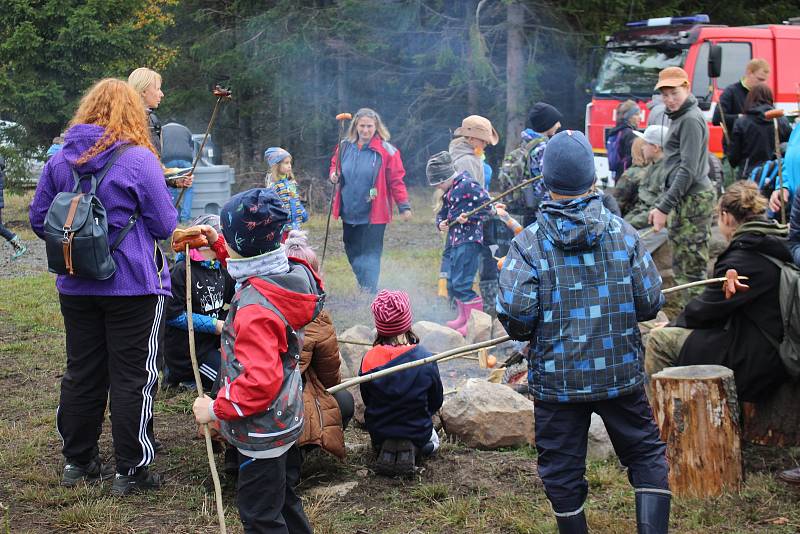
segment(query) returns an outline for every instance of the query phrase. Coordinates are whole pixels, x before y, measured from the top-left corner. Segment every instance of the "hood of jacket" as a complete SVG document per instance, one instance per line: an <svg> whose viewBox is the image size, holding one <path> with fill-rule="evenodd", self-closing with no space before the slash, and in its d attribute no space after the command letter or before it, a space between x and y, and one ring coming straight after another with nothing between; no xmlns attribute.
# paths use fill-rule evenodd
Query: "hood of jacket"
<svg viewBox="0 0 800 534"><path fill-rule="evenodd" d="M450 142L448 151L451 155L453 161L469 156L470 157L478 157L475 152L474 147L463 137L457 137Z"/></svg>
<svg viewBox="0 0 800 534"><path fill-rule="evenodd" d="M681 107L677 110L671 111L667 108L664 113L672 120L675 120L687 113L688 110L697 105L697 100L695 96L690 93L687 98Z"/></svg>
<svg viewBox="0 0 800 534"><path fill-rule="evenodd" d="M730 250L748 250L765 254L787 262L792 261L792 257L786 243L786 239L788 235L788 226L774 221L750 221L739 226L734 233L728 248Z"/></svg>
<svg viewBox="0 0 800 534"><path fill-rule="evenodd" d="M296 331L302 328L315 319L321 308L325 297L321 281L310 267L301 260L293 258L290 262L288 272L267 277L253 277L248 279L255 289L281 311L289 325Z"/></svg>
<svg viewBox="0 0 800 534"><path fill-rule="evenodd" d="M746 115L752 118L756 123L763 124L772 124L772 120L765 118L764 113L775 108L768 104L761 104L756 106L755 106L747 111Z"/></svg>
<svg viewBox="0 0 800 534"><path fill-rule="evenodd" d="M547 238L558 248L567 252L577 252L593 249L605 232L610 220L611 214L603 205L599 194L594 193L587 196L571 200L555 201L556 200L542 202L540 217L538 221Z"/></svg>
<svg viewBox="0 0 800 534"><path fill-rule="evenodd" d="M66 160L72 167L76 167L77 163L81 156L93 147L102 137L105 133L105 128L97 125L89 124L78 124L71 127L66 133L64 143L62 150ZM93 157L93 158L77 167L78 172L82 174L90 173L94 173L100 170L108 161L117 147L125 143L121 141L117 141L103 151Z"/></svg>
<svg viewBox="0 0 800 534"><path fill-rule="evenodd" d="M391 346L377 345L368 351L363 358L359 375L365 375L393 367L416 360L420 345L402 346ZM377 379L380 383L380 389L385 392L388 396L396 398L404 398L410 390L414 388L417 376L423 368L413 368L403 372L396 373ZM419 353L424 357L430 355L424 350L425 354Z"/></svg>

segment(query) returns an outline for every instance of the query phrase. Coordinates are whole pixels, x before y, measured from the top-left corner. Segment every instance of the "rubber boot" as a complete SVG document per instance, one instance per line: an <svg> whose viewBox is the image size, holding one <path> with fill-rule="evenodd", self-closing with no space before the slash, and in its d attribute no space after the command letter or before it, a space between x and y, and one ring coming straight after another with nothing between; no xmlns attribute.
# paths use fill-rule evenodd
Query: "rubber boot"
<svg viewBox="0 0 800 534"><path fill-rule="evenodd" d="M477 296L471 301L467 303L462 303L463 310L464 316L464 322L462 326L458 328L455 328L461 335L466 337L467 324L473 310L483 311L483 301L481 297Z"/></svg>
<svg viewBox="0 0 800 534"><path fill-rule="evenodd" d="M556 518L559 534L588 534L588 528L584 511L581 509L579 513L567 516L556 516Z"/></svg>
<svg viewBox="0 0 800 534"><path fill-rule="evenodd" d="M458 315L455 319L446 323L449 328L457 330L465 326L467 318L465 315L465 305L460 300L456 300Z"/></svg>
<svg viewBox="0 0 800 534"><path fill-rule="evenodd" d="M637 530L638 534L666 534L668 530L671 496L667 493L658 493L654 492L637 490L635 495L637 526Z"/></svg>
<svg viewBox="0 0 800 534"><path fill-rule="evenodd" d="M27 247L21 240L18 235L15 235L13 239L10 242L14 249L11 259L17 259L23 255L27 251Z"/></svg>

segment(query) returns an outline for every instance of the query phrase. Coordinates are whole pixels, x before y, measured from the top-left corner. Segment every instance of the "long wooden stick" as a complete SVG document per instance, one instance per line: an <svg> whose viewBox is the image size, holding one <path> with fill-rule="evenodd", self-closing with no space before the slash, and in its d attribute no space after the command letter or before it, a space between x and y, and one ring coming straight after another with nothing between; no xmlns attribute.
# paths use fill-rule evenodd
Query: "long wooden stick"
<svg viewBox="0 0 800 534"><path fill-rule="evenodd" d="M188 242L185 248L186 276L186 288L187 316L190 356L191 361L198 394L201 399L204 395L202 382L196 355L192 310L192 292L190 247ZM226 534L226 527L221 486L216 466L210 432L209 428L207 424L202 424L208 459L214 485L216 505L220 530L221 534Z"/></svg>
<svg viewBox="0 0 800 534"><path fill-rule="evenodd" d="M320 264L320 270L321 272L325 260L329 235L333 206L341 178L342 143L344 135L344 122L349 114L340 114L336 116L339 123L339 128L337 148L337 161L336 166L337 182L333 187L327 217L323 248Z"/></svg>
<svg viewBox="0 0 800 534"><path fill-rule="evenodd" d="M370 347L374 345L374 343L370 342L359 341L355 340L337 339L337 342L341 344L348 344L364 346L370 346Z"/></svg>
<svg viewBox="0 0 800 534"><path fill-rule="evenodd" d="M507 335L487 341L464 346L427 357L423 359L410 362L351 379L327 389L328 393L333 393L398 372L423 365L472 353L479 349L491 347L512 339ZM692 282L662 290L662 294L667 294L698 286L724 282L728 279L722 277ZM747 276L738 276L738 280L748 280Z"/></svg>
<svg viewBox="0 0 800 534"><path fill-rule="evenodd" d="M781 223L786 224L785 204L783 190L782 159L780 147L780 140L778 118L773 118L775 142L775 152L778 166L779 186L780 212Z"/></svg>
<svg viewBox="0 0 800 534"><path fill-rule="evenodd" d="M416 367L437 361L447 357L464 353L469 353L481 348L486 348L497 345L503 342L510 340L510 336L504 336L494 339L453 349L443 352L421 359L378 371L348 380L330 388L327 391L332 394L338 391L352 387L359 384L372 381L378 378L411 368Z"/></svg>
<svg viewBox="0 0 800 534"><path fill-rule="evenodd" d="M715 283L719 283L724 282L728 279L725 277L721 277L719 278L715 278L692 282L676 286L662 290L662 294L667 294L698 286L709 285ZM738 280L747 280L750 279L746 276L737 276Z"/></svg>
<svg viewBox="0 0 800 534"><path fill-rule="evenodd" d="M488 200L476 208L464 214L469 217L477 213L488 206L494 203L515 191L523 187L532 183L537 180L542 179L541 175L526 180ZM458 222L455 220L447 221L447 226L449 227Z"/></svg>
<svg viewBox="0 0 800 534"><path fill-rule="evenodd" d="M200 146L196 155L189 174L193 175L199 161L202 156L203 150L217 115L218 109L220 104L225 97L219 96L212 111L212 115L203 138ZM187 188L182 188L176 201L174 207L179 210L181 202Z"/></svg>

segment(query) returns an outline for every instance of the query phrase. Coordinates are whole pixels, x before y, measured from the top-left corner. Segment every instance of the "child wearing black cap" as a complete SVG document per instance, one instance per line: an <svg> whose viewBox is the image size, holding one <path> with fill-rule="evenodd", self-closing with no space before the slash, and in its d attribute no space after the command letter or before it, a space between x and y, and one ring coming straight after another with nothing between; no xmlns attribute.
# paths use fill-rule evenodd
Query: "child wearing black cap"
<svg viewBox="0 0 800 534"><path fill-rule="evenodd" d="M283 229L290 217L281 200L273 189L252 189L233 196L221 210L221 224L228 254L227 269L237 283L237 290L222 330L221 363L218 381L220 385L216 400L206 396L195 400L193 410L197 423L219 420L221 434L239 450L238 507L245 532L281 532L308 533L312 531L295 488L300 476L301 455L295 444L303 429L302 379L298 365L302 343L302 330L321 311L324 295L321 281L307 264L297 259L289 260L280 241Z"/></svg>
<svg viewBox="0 0 800 534"><path fill-rule="evenodd" d="M430 184L443 191L442 206L436 217L436 223L439 230L447 233L449 251L450 269L449 289L456 302L458 313L458 317L446 325L465 336L467 322L473 310L483 311L483 300L472 288L474 279L478 270L483 240L483 222L488 219L493 211L489 206L468 217L467 213L490 199L486 190L465 171L457 173L450 152L440 152L431 157L427 163L426 172Z"/></svg>
<svg viewBox="0 0 800 534"><path fill-rule="evenodd" d="M582 132L564 131L551 138L543 170L544 181L553 200L543 202L537 220L515 238L501 270L497 306L498 316L511 338L529 342L529 391L535 398L535 427L539 474L553 508L560 533L587 533L583 506L589 487L584 477L589 423L592 412L601 415L621 463L627 467L629 480L635 488L638 532L667 533L670 501L664 443L660 439L644 389L644 352L637 322L652 319L663 304L660 275L633 227L604 207L598 194L592 191L595 175L592 149Z"/></svg>

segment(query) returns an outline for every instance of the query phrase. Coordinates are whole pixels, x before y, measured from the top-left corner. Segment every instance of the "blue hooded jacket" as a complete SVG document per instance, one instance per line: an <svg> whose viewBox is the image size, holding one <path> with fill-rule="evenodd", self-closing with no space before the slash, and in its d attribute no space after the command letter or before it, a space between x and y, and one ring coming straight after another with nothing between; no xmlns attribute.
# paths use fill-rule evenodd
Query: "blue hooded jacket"
<svg viewBox="0 0 800 534"><path fill-rule="evenodd" d="M578 402L602 400L630 393L643 384L643 347L637 323L654 317L663 304L660 276L649 254L639 241L636 231L630 224L607 211L597 193L569 201L547 201L542 204L539 218L515 238L500 273L497 307L498 317L512 338L530 342L529 371L529 389L536 398L550 402Z"/></svg>
<svg viewBox="0 0 800 534"><path fill-rule="evenodd" d="M417 447L423 447L430 439L433 431L432 416L443 404L443 388L437 364L430 363L402 371L361 384L360 389L365 406L365 423L374 445L378 445L391 438L411 440ZM363 358L359 375L364 375L428 357L431 353L419 345L408 347L375 346Z"/></svg>

